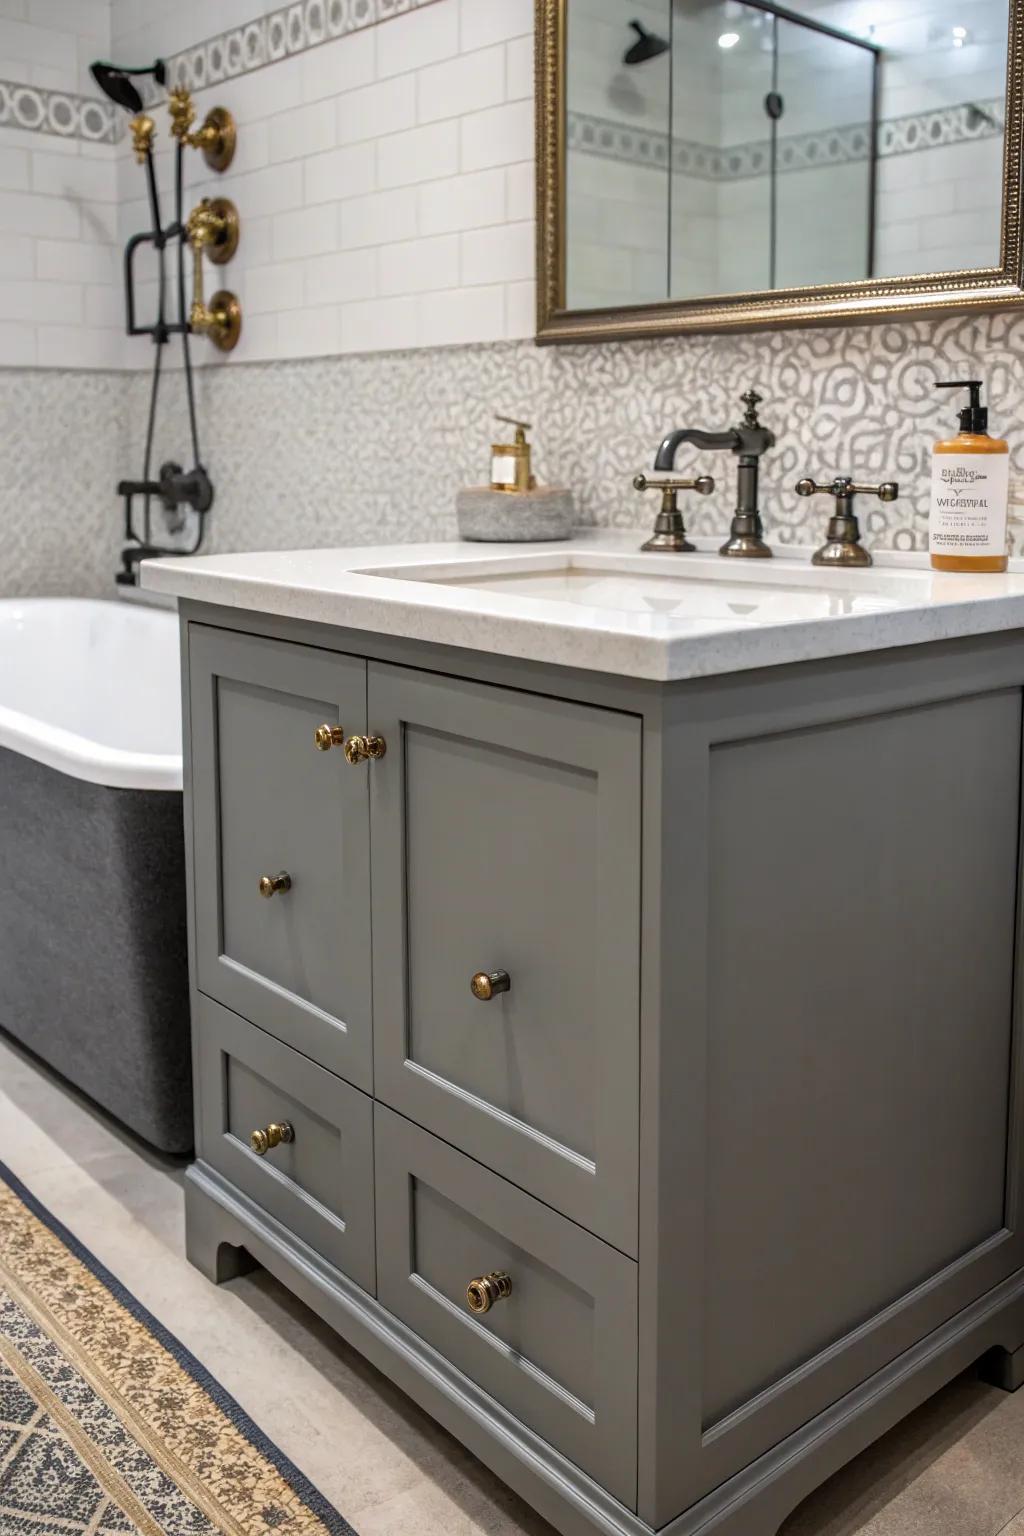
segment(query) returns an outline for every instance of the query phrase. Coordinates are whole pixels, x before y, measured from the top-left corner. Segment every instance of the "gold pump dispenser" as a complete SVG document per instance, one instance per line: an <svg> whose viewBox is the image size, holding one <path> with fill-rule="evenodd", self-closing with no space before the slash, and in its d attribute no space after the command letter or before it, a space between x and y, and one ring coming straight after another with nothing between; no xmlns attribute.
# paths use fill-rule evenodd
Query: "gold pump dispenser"
<svg viewBox="0 0 1024 1536"><path fill-rule="evenodd" d="M491 488L496 491L515 493L529 492L535 489L536 481L531 469L531 446L526 437L526 432L533 429L531 424L497 414L495 420L516 428L513 443L491 444Z"/></svg>

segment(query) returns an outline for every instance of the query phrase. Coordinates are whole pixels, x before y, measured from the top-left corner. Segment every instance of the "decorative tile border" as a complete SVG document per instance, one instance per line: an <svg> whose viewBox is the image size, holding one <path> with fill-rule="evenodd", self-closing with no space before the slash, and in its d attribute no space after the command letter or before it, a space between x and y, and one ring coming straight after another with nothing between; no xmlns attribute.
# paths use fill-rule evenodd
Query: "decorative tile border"
<svg viewBox="0 0 1024 1536"><path fill-rule="evenodd" d="M770 166L770 142L766 139L723 148L676 138L670 142L669 135L581 113L568 113L567 146L579 152L641 166L673 171L710 182L743 179L765 174ZM879 158L915 152L954 143L1002 136L1005 100L1001 97L886 120L879 125ZM854 124L828 131L780 137L778 144L778 170L788 172L868 159L871 138L867 124Z"/></svg>
<svg viewBox="0 0 1024 1536"><path fill-rule="evenodd" d="M357 30L392 20L400 15L432 3L436 0L298 0L203 41L167 59L169 83L194 90L254 71Z"/></svg>
<svg viewBox="0 0 1024 1536"><path fill-rule="evenodd" d="M111 103L99 98L49 90L27 84L0 80L0 126L68 138L79 138L98 143L114 143L123 134L123 115Z"/></svg>

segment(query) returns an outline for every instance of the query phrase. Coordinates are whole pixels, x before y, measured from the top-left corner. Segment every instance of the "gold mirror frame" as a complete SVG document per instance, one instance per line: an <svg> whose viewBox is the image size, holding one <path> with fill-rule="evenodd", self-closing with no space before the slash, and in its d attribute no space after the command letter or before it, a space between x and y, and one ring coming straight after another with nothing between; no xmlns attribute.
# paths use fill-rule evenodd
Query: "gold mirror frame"
<svg viewBox="0 0 1024 1536"><path fill-rule="evenodd" d="M827 325L1019 307L1024 301L1024 249L1021 224L1022 114L1024 107L1024 0L1010 0L1000 266L877 280L859 280L837 287L805 287L590 310L566 309L566 123L565 80L568 0L535 0L537 237L537 341L542 344L641 338L695 333Z"/></svg>

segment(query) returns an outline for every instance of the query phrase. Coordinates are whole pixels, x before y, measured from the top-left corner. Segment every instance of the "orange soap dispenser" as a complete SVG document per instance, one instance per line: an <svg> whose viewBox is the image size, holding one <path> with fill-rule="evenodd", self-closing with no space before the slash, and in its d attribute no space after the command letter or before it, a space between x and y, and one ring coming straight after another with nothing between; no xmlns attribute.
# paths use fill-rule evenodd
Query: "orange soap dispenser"
<svg viewBox="0 0 1024 1536"><path fill-rule="evenodd" d="M1007 568L1007 519L1009 476L1008 442L988 436L988 412L979 399L983 381L970 380L936 384L936 388L970 390L970 404L960 411L960 432L954 437L934 444L929 529L930 562L933 569L954 572L1004 572Z"/></svg>

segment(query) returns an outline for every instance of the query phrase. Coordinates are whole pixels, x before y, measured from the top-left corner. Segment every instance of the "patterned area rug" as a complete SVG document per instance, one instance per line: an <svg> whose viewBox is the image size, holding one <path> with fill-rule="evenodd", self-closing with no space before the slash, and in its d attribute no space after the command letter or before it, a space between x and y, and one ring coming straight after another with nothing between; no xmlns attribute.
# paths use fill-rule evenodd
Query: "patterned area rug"
<svg viewBox="0 0 1024 1536"><path fill-rule="evenodd" d="M0 1534L14 1536L245 1536L355 1536L350 1527L195 1360L0 1164Z"/></svg>

